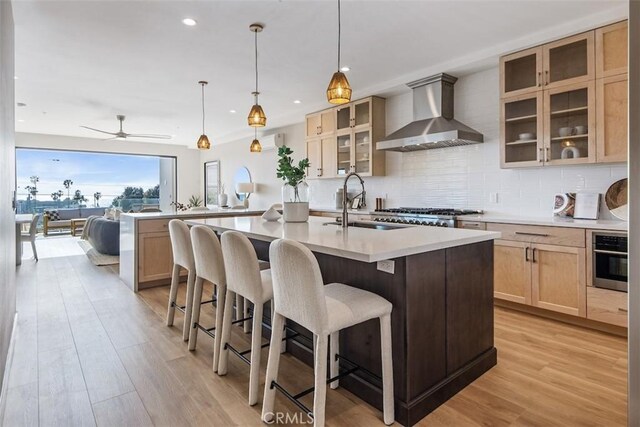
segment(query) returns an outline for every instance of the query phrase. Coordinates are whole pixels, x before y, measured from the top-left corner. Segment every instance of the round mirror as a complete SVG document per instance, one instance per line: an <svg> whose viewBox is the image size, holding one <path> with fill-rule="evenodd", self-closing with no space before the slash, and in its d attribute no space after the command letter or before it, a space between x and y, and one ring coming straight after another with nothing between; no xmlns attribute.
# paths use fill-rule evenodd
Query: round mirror
<svg viewBox="0 0 640 427"><path fill-rule="evenodd" d="M607 191L605 197L605 202L607 207L613 216L622 220L628 220L628 181L626 177L612 184Z"/></svg>
<svg viewBox="0 0 640 427"><path fill-rule="evenodd" d="M236 170L234 177L234 189L237 200L243 202L248 195L247 193L238 191L238 186L243 187L242 183L243 184L251 183L251 176L249 170L245 167L241 167Z"/></svg>

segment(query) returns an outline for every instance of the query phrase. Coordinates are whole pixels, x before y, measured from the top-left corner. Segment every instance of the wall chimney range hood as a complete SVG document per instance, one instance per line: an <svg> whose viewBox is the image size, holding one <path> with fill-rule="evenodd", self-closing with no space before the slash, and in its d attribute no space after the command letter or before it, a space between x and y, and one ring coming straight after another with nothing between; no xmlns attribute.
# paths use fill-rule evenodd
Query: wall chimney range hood
<svg viewBox="0 0 640 427"><path fill-rule="evenodd" d="M392 133L377 143L376 148L382 150L405 152L482 143L484 139L482 134L454 119L454 86L457 78L445 73L441 73L433 76L411 82L407 84L413 91L413 109L414 121Z"/></svg>

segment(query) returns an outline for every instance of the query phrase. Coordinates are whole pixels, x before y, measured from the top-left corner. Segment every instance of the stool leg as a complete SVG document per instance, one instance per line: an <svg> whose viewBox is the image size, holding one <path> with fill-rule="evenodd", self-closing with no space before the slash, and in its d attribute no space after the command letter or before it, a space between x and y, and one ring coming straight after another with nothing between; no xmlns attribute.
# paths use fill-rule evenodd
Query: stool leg
<svg viewBox="0 0 640 427"><path fill-rule="evenodd" d="M216 285L217 294L216 292L217 302L216 313L214 346L213 363L213 371L217 373L220 355L221 341L221 337L223 329L223 316L227 309L226 306L226 299L227 293L226 286L222 285ZM230 306L233 306L231 302Z"/></svg>
<svg viewBox="0 0 640 427"><path fill-rule="evenodd" d="M336 357L337 354L339 354L339 332L334 332L330 334L330 362L330 377L333 378L339 374L339 363ZM339 380L334 380L330 385L330 389L337 389L339 386Z"/></svg>
<svg viewBox="0 0 640 427"><path fill-rule="evenodd" d="M316 335L316 342L315 365L314 373L315 379L314 402L313 410L314 418L314 427L324 426L325 422L326 385L328 338L326 334Z"/></svg>
<svg viewBox="0 0 640 427"><path fill-rule="evenodd" d="M236 307L234 320L239 320L243 318L244 308L244 298L239 295L236 294Z"/></svg>
<svg viewBox="0 0 640 427"><path fill-rule="evenodd" d="M250 379L249 384L249 405L251 406L255 405L258 401L260 373L261 347L262 341L261 327L264 305L258 302L254 302L252 335L251 354Z"/></svg>
<svg viewBox="0 0 640 427"><path fill-rule="evenodd" d="M229 343L232 320L232 317L234 296L239 299L240 297L227 288L226 295L226 300L229 304L225 304L223 321L221 335L220 348L217 374L222 376L227 374L228 356L229 350L224 348Z"/></svg>
<svg viewBox="0 0 640 427"><path fill-rule="evenodd" d="M199 322L200 313L202 296L203 290L203 284L204 280L200 277L196 277L195 284L193 302L192 318L190 324L189 333L189 337L188 350L195 350L197 341L198 327L194 325Z"/></svg>
<svg viewBox="0 0 640 427"><path fill-rule="evenodd" d="M243 298L244 301L242 314L244 319L245 318L249 317L249 300L245 298ZM251 324L252 323L248 320L243 322L243 329L245 334L247 334L251 332L250 326ZM255 306L254 309L255 311ZM254 315L255 317L255 312Z"/></svg>
<svg viewBox="0 0 640 427"><path fill-rule="evenodd" d="M269 387L273 381L277 382L280 356L278 344L283 338L283 331L285 319L283 316L276 312L272 318L272 333L271 337L265 382L265 389L263 401L262 420L268 423L272 422L274 418L274 408L276 389Z"/></svg>
<svg viewBox="0 0 640 427"><path fill-rule="evenodd" d="M174 322L175 309L174 304L176 300L179 284L180 265L174 264L173 266L168 307L166 322L166 326L173 326Z"/></svg>
<svg viewBox="0 0 640 427"><path fill-rule="evenodd" d="M195 276L194 272L190 271L188 272L187 287L185 303L185 313L183 325L183 341L187 341L189 337L189 333L191 325L191 321L193 305L193 296L194 290Z"/></svg>
<svg viewBox="0 0 640 427"><path fill-rule="evenodd" d="M392 354L391 319L390 314L380 317L382 371L383 391L383 415L385 424L390 425L394 423L394 390L393 377Z"/></svg>
<svg viewBox="0 0 640 427"><path fill-rule="evenodd" d="M36 263L39 260L37 252L36 243L35 245L35 240L31 240L31 245L34 256Z"/></svg>
<svg viewBox="0 0 640 427"><path fill-rule="evenodd" d="M272 329L273 327L273 322L275 310L274 302L273 298L270 302L271 317L270 317L272 325ZM281 340L280 343L280 353L285 353L286 351L286 345L287 341ZM286 333L285 331L283 337L287 334Z"/></svg>

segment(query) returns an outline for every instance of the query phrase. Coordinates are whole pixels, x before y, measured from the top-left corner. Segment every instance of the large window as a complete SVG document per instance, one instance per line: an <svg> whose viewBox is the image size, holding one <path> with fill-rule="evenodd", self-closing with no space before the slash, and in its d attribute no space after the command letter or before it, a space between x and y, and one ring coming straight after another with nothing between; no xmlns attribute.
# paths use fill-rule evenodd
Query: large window
<svg viewBox="0 0 640 427"><path fill-rule="evenodd" d="M175 194L175 157L165 157L69 151L16 148L17 208L18 213L33 213L51 209L82 208L92 207L97 208L118 207L127 212L156 207L163 210L169 210Z"/></svg>

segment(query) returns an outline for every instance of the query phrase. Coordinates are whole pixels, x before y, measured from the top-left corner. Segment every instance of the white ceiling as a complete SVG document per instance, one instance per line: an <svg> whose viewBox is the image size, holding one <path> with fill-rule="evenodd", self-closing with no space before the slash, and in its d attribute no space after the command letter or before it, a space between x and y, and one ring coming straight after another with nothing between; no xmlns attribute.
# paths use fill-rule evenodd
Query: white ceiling
<svg viewBox="0 0 640 427"><path fill-rule="evenodd" d="M248 27L252 22L264 22L265 30L259 35L261 100L271 128L302 121L305 113L327 107L325 90L336 63L336 1L50 1L14 0L16 31L16 100L28 104L17 109L17 131L91 137L101 136L78 126L83 125L116 131L116 114L126 114L125 131L132 133L174 133L174 143L194 146L200 131L200 79L208 80L206 133L217 143L250 133L245 119L253 100L253 36ZM356 97L398 92L407 81L441 71L463 74L479 64L495 63L497 55L625 16L627 1L587 0L366 1L342 0L343 64L352 67L348 75ZM187 27L180 22L186 16L198 20L196 27Z"/></svg>

